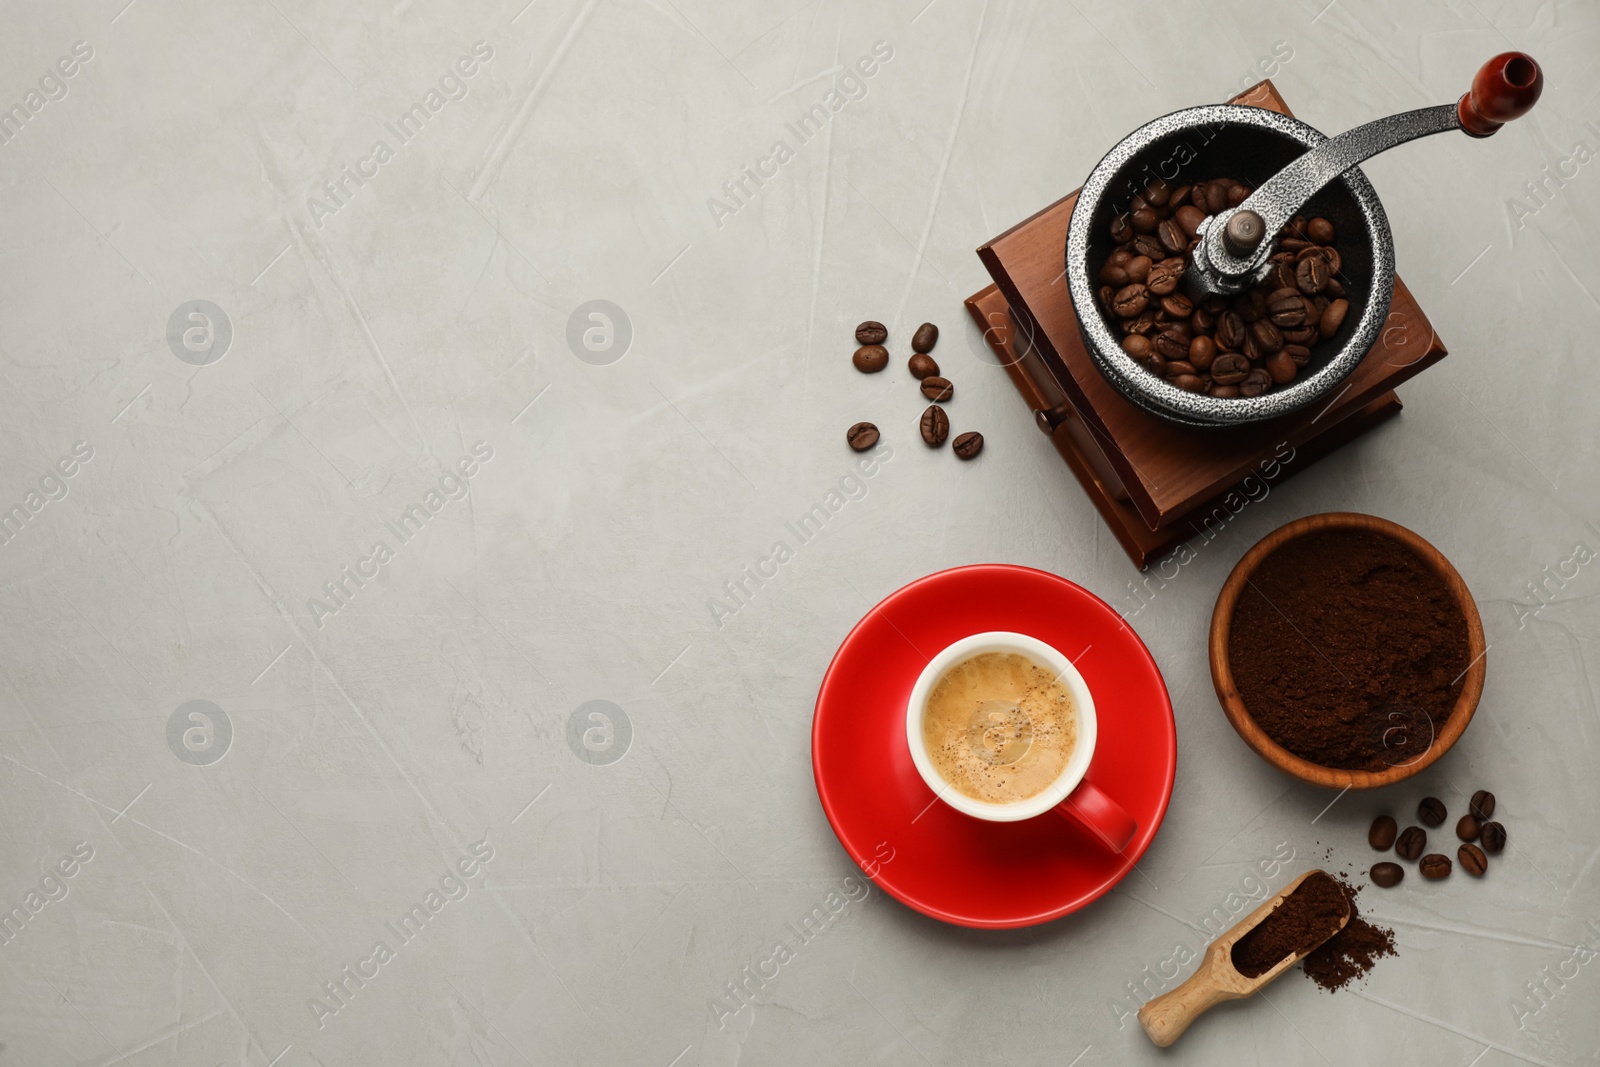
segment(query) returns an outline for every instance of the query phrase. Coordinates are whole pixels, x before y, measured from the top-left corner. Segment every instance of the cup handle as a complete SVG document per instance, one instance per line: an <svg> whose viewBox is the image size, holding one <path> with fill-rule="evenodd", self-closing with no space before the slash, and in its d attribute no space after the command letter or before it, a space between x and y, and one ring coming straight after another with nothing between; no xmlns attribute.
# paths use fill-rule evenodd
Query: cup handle
<svg viewBox="0 0 1600 1067"><path fill-rule="evenodd" d="M1122 852L1132 840L1138 829L1138 824L1124 809L1090 781L1084 779L1064 801L1053 809L1058 814L1087 828L1113 852Z"/></svg>

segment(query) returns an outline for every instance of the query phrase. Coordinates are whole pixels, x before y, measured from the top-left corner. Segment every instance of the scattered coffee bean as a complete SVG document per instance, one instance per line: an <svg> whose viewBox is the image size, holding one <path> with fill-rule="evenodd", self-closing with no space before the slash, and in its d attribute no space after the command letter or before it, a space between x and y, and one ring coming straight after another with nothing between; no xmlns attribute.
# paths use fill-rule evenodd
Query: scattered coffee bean
<svg viewBox="0 0 1600 1067"><path fill-rule="evenodd" d="M888 331L882 323L871 320L867 320L858 325L854 333L859 345L880 345L887 339Z"/></svg>
<svg viewBox="0 0 1600 1067"><path fill-rule="evenodd" d="M1485 851L1491 854L1499 854L1506 845L1506 831L1502 824L1496 821L1491 821L1480 824L1480 842Z"/></svg>
<svg viewBox="0 0 1600 1067"><path fill-rule="evenodd" d="M1396 886L1403 880L1404 870L1400 865L1392 862L1380 862L1372 867L1369 873L1372 883L1382 888L1390 888Z"/></svg>
<svg viewBox="0 0 1600 1067"><path fill-rule="evenodd" d="M1427 839L1427 834L1421 827L1411 826L1401 832L1395 843L1395 851L1402 858L1409 861L1415 861L1422 855L1426 847Z"/></svg>
<svg viewBox="0 0 1600 1067"><path fill-rule="evenodd" d="M925 443L931 447L940 447L948 437L949 429L949 418L942 408L935 404L928 407L920 418L920 432Z"/></svg>
<svg viewBox="0 0 1600 1067"><path fill-rule="evenodd" d="M1368 840L1371 847L1377 851L1388 851L1396 840L1398 829L1396 821L1393 817L1386 815L1381 815L1374 820L1369 830Z"/></svg>
<svg viewBox="0 0 1600 1067"><path fill-rule="evenodd" d="M1452 862L1447 856L1435 853L1423 856L1419 863L1419 873L1425 878L1432 880L1439 880L1448 876L1452 869Z"/></svg>
<svg viewBox="0 0 1600 1067"><path fill-rule="evenodd" d="M870 422L861 422L851 426L847 432L847 442L852 449L859 452L869 449L876 445L880 436L878 428Z"/></svg>
<svg viewBox="0 0 1600 1067"><path fill-rule="evenodd" d="M933 401L939 403L948 402L953 396L953 384L945 378L935 375L930 375L922 379L920 389L924 396Z"/></svg>
<svg viewBox="0 0 1600 1067"><path fill-rule="evenodd" d="M984 443L983 435L977 432L967 432L956 437L952 446L956 455L963 460L969 460L975 457L982 451Z"/></svg>
<svg viewBox="0 0 1600 1067"><path fill-rule="evenodd" d="M1478 819L1470 813L1461 817L1456 826L1456 833L1460 840L1469 842L1478 839L1480 832L1480 824Z"/></svg>
<svg viewBox="0 0 1600 1067"><path fill-rule="evenodd" d="M880 345L874 344L864 346L857 349L852 358L854 366L863 373L876 373L884 369L888 362L889 356L887 349Z"/></svg>
<svg viewBox="0 0 1600 1067"><path fill-rule="evenodd" d="M908 368L912 376L920 380L939 374L939 367L936 361L930 356L924 353L918 352L910 357L908 361Z"/></svg>
<svg viewBox="0 0 1600 1067"><path fill-rule="evenodd" d="M1307 236L1317 244L1326 246L1333 244L1335 237L1335 231L1331 222L1323 217L1311 219L1307 227Z"/></svg>
<svg viewBox="0 0 1600 1067"><path fill-rule="evenodd" d="M1478 790L1472 796L1469 803L1469 811L1481 821L1491 819L1494 813L1496 804L1495 794L1486 790Z"/></svg>
<svg viewBox="0 0 1600 1067"><path fill-rule="evenodd" d="M914 352L924 354L932 351L938 342L939 330L935 324L924 322L914 333L911 344Z"/></svg>
<svg viewBox="0 0 1600 1067"><path fill-rule="evenodd" d="M1418 818L1426 825L1430 827L1436 827L1442 824L1447 816L1447 808L1441 800L1435 797L1430 796L1424 798L1418 805Z"/></svg>
<svg viewBox="0 0 1600 1067"><path fill-rule="evenodd" d="M1476 845L1468 843L1460 845L1457 855L1462 868L1466 873L1474 877L1481 877L1487 869L1487 859L1482 849Z"/></svg>

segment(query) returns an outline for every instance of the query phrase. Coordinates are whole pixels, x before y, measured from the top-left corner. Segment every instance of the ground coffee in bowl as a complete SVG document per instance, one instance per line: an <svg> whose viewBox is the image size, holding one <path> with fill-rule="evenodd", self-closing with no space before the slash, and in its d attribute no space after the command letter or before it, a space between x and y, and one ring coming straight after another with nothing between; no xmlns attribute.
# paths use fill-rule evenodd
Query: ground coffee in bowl
<svg viewBox="0 0 1600 1067"><path fill-rule="evenodd" d="M1420 541L1401 528L1367 516L1330 515L1301 520L1263 542L1241 564L1228 586L1237 590L1229 606L1226 587L1213 625L1224 622L1225 641L1213 640L1213 666L1219 693L1238 727L1241 714L1274 745L1318 767L1361 772L1404 772L1419 762L1448 730L1459 709L1468 686L1481 687L1481 670L1474 676L1473 632L1482 635L1474 613L1470 624L1461 601L1466 594L1447 581L1448 562L1428 559L1389 528ZM1308 530L1287 537L1252 561L1260 548L1303 523L1314 523ZM1270 759L1274 759L1241 728L1241 733ZM1225 657L1224 671L1217 671L1217 656Z"/></svg>

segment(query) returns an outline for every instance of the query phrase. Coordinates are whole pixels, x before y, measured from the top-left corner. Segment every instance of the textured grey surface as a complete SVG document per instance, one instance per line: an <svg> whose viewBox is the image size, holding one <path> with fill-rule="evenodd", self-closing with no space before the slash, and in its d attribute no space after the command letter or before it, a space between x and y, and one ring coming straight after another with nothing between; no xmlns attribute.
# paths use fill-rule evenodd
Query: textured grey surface
<svg viewBox="0 0 1600 1067"><path fill-rule="evenodd" d="M1256 1002L1221 1007L1182 1039L1183 1063L1586 1063L1600 1044L1600 858L1594 658L1600 629L1596 368L1600 17L1589 4L1481 0L1103 4L953 0L774 5L588 0L392 4L9 3L0 99L28 116L0 145L4 500L29 514L0 549L0 902L25 911L0 947L0 1065L1103 1064L1162 1061L1130 1016L1216 924L1309 865L1366 866L1364 827L1376 810L1493 787L1513 844L1487 876L1362 896L1401 944L1358 989L1327 995L1292 973ZM1524 47L1548 72L1540 108L1486 142L1438 137L1366 165L1394 224L1399 268L1453 353L1404 389L1405 415L1241 508L1220 534L1142 585L965 320L960 301L987 281L971 249L1074 187L1116 139L1156 114L1223 98L1270 72L1298 114L1325 131L1459 96L1479 62ZM998 934L945 928L860 885L818 808L807 759L811 704L828 657L871 602L922 573L987 559L1041 566L1081 582L1126 612L1167 674L1181 749L1172 811L1137 875L1088 910L1041 928ZM1483 708L1458 748L1410 789L1338 798L1288 781L1247 752L1218 711L1204 663L1205 622L1223 576L1253 540L1286 520L1328 508L1371 511L1417 529L1450 556L1478 596L1492 650ZM943 326L937 358L958 387L952 430L982 429L989 447L969 465L916 441L920 397L899 364L920 321ZM735 1013L712 1002L835 890L847 905ZM877 420L895 452L870 480L852 481L844 428ZM870 379L849 367L855 321L887 322L897 365ZM791 521L839 488L825 531L750 581ZM632 331L626 353L600 320L568 318L592 299L622 308ZM430 921L407 941L387 932L416 904ZM873 75L829 90L882 40ZM405 140L389 130L417 102L427 123ZM819 132L801 139L786 125L820 103ZM730 197L746 165L771 175Z"/></svg>

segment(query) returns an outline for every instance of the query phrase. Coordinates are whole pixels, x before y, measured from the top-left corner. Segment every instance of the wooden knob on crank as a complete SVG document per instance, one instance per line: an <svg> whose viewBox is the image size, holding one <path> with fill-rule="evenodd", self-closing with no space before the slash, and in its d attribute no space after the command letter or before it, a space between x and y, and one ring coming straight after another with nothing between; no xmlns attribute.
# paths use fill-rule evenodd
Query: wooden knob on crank
<svg viewBox="0 0 1600 1067"><path fill-rule="evenodd" d="M1470 91L1459 100L1457 110L1461 128L1471 136L1484 137L1492 135L1505 123L1525 115L1539 99L1543 86L1542 71L1537 62L1525 53L1512 51L1498 54L1482 66L1475 75Z"/></svg>

